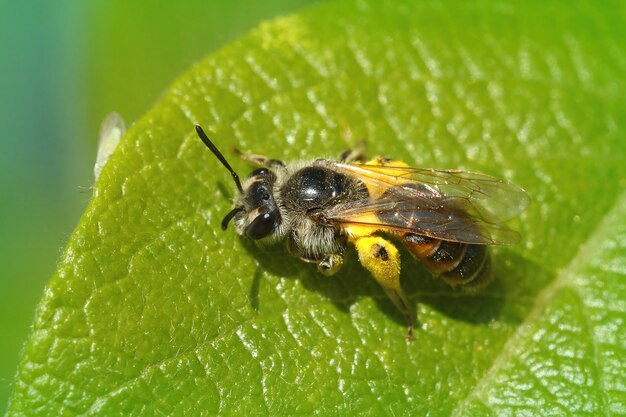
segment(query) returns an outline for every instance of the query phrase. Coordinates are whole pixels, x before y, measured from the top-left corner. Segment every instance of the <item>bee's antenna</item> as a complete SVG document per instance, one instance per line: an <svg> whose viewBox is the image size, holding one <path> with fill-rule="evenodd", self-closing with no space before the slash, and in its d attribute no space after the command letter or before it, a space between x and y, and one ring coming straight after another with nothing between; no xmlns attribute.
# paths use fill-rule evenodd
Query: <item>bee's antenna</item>
<svg viewBox="0 0 626 417"><path fill-rule="evenodd" d="M230 222L233 217L239 213L239 212L244 211L244 207L237 207L233 209L223 218L221 225L222 230L226 230L229 222Z"/></svg>
<svg viewBox="0 0 626 417"><path fill-rule="evenodd" d="M213 153L218 159L229 171L233 178L240 193L243 193L243 189L238 175L232 168L221 153L217 148L206 135L201 126L195 124L196 131L199 137L203 142Z"/></svg>

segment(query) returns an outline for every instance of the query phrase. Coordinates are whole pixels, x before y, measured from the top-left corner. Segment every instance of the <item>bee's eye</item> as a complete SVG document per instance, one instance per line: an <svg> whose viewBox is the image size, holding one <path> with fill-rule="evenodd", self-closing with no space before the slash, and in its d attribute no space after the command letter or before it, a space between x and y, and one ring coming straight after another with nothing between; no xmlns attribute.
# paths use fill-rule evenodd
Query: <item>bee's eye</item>
<svg viewBox="0 0 626 417"><path fill-rule="evenodd" d="M269 210L267 206L263 206L264 208L263 212L260 214L249 224L245 230L246 235L251 239L255 240L263 238L269 235L273 230L276 223L279 218L278 210Z"/></svg>
<svg viewBox="0 0 626 417"><path fill-rule="evenodd" d="M249 177L262 176L268 175L271 172L266 168L258 168L260 169L256 169L250 173Z"/></svg>
<svg viewBox="0 0 626 417"><path fill-rule="evenodd" d="M249 204L253 207L258 207L266 203L270 200L272 200L272 195L270 191L270 187L266 181L262 180L258 180L251 184L249 190L248 188L247 197L249 200Z"/></svg>

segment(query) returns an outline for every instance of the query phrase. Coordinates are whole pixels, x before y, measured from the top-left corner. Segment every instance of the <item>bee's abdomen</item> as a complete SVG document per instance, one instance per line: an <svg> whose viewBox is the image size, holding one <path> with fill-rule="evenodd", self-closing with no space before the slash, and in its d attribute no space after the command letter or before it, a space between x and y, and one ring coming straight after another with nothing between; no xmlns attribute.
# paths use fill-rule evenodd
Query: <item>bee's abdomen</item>
<svg viewBox="0 0 626 417"><path fill-rule="evenodd" d="M469 244L439 240L411 233L407 233L400 237L408 250L415 256L432 272L451 285L456 286L463 286L467 289L475 289L486 285L491 277L491 262L488 249L486 245Z"/></svg>

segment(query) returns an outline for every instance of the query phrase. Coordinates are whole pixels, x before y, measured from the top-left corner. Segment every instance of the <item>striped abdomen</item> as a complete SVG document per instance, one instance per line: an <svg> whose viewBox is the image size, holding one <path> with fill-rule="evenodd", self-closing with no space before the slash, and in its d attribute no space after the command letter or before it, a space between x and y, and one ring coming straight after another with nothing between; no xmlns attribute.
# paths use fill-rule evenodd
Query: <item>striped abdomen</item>
<svg viewBox="0 0 626 417"><path fill-rule="evenodd" d="M411 233L404 233L400 238L409 251L415 256L434 274L438 276L452 286L462 286L468 290L478 289L486 285L491 280L491 261L487 245L468 244L441 240Z"/></svg>

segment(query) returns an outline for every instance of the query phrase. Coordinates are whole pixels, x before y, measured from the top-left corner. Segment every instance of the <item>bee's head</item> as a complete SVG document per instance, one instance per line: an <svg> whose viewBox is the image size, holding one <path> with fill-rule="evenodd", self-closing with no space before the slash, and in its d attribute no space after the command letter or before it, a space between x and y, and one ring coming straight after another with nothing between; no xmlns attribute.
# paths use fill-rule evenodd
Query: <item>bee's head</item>
<svg viewBox="0 0 626 417"><path fill-rule="evenodd" d="M243 190L235 201L235 208L227 214L222 223L222 228L225 229L229 221L234 218L235 228L240 235L245 235L251 239L256 240L261 239L270 235L280 223L281 216L272 192L273 187L276 177L273 172L265 168L261 168L253 171L244 182L243 186Z"/></svg>
<svg viewBox="0 0 626 417"><path fill-rule="evenodd" d="M216 147L208 138L200 126L196 125L198 136L228 170L231 174L239 192L239 196L235 200L235 207L223 218L221 226L224 231L227 227L229 222L234 219L235 227L238 234L244 235L253 240L261 239L270 235L281 222L281 217L272 192L273 187L276 177L273 172L265 168L254 170L244 182L242 187L239 177Z"/></svg>

